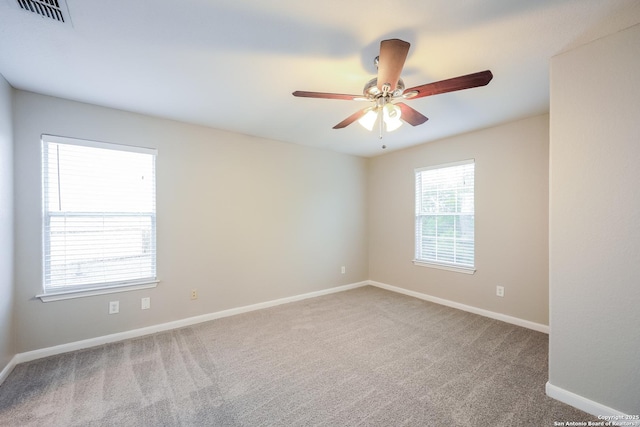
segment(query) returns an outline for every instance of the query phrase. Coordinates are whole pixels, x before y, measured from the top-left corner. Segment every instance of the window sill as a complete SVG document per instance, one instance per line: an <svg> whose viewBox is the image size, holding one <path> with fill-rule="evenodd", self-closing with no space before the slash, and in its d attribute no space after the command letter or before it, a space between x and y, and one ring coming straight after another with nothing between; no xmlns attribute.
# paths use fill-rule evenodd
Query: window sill
<svg viewBox="0 0 640 427"><path fill-rule="evenodd" d="M439 269L461 273L468 274L475 274L475 268L455 266L454 265L435 263L417 260L413 260L413 264L417 266L432 268Z"/></svg>
<svg viewBox="0 0 640 427"><path fill-rule="evenodd" d="M155 281L143 282L139 283L118 285L101 288L96 288L77 290L54 291L36 295L42 302L51 302L55 301L80 298L108 294L154 288L158 285L159 281Z"/></svg>

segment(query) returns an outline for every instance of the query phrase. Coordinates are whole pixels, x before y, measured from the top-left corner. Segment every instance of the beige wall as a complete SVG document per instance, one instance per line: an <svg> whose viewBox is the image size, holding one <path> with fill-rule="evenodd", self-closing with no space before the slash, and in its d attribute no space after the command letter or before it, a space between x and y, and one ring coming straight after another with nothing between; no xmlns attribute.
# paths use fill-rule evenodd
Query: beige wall
<svg viewBox="0 0 640 427"><path fill-rule="evenodd" d="M548 114L450 138L373 158L370 162L369 185L369 276L372 280L478 308L546 325L548 318ZM414 169L457 161L475 158L476 252L476 274L470 275L412 265L414 253ZM496 285L505 286L504 298L496 297Z"/></svg>
<svg viewBox="0 0 640 427"><path fill-rule="evenodd" d="M15 353L13 335L13 297L14 293L13 280L13 175L13 146L12 123L12 89L0 74L0 372L7 365Z"/></svg>
<svg viewBox="0 0 640 427"><path fill-rule="evenodd" d="M366 160L357 157L221 131L19 91L15 91L15 103L16 279L16 315L17 351L22 352L99 336L362 281L368 278L366 222ZM42 133L157 148L157 237L159 286L155 289L45 303L33 297L41 291L41 228L40 137ZM120 314L107 315L108 300L120 300ZM141 296L151 296L151 310L140 311ZM198 288L199 300L190 301L191 288ZM347 274L339 272L344 264Z"/></svg>
<svg viewBox="0 0 640 427"><path fill-rule="evenodd" d="M170 121L15 90L16 288L16 352L22 352L138 328L369 279L542 324L547 324L547 197L548 115L541 116L392 153L369 160ZM34 298L41 290L40 133L46 133L158 148L158 272L161 282L157 289L47 303ZM473 276L413 266L413 168L467 159L476 158L476 272ZM107 315L107 301L120 300L121 314ZM140 297L151 296L152 310L140 311ZM495 298L495 285L505 286L505 298ZM196 302L188 299L190 289L197 287L200 297ZM347 275L339 274L341 265L347 266Z"/></svg>
<svg viewBox="0 0 640 427"><path fill-rule="evenodd" d="M551 64L550 225L550 295L551 320L549 384L628 414L640 414L640 115L640 24L553 58Z"/></svg>

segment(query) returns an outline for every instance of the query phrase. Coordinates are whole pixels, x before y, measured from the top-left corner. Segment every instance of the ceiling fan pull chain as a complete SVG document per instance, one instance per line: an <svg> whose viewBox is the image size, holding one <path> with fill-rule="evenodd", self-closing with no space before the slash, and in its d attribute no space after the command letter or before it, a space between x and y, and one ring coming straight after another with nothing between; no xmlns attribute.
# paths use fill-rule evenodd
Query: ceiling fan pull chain
<svg viewBox="0 0 640 427"><path fill-rule="evenodd" d="M383 116L384 118L383 112L384 106L386 102L386 97L385 97L383 98L382 99L382 106L378 107L379 135L379 139L383 139ZM384 90L384 86L383 84L383 88Z"/></svg>

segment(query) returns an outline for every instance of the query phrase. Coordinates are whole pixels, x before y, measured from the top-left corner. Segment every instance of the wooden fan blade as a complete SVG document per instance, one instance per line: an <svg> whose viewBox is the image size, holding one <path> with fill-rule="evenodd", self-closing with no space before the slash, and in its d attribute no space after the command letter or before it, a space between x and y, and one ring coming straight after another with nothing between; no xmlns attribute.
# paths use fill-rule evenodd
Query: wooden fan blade
<svg viewBox="0 0 640 427"><path fill-rule="evenodd" d="M382 87L385 83L390 85L390 93L395 90L399 79L410 47L410 43L398 39L382 40L380 47L380 51L378 65L377 86L382 92Z"/></svg>
<svg viewBox="0 0 640 427"><path fill-rule="evenodd" d="M401 109L401 114L400 118L413 126L416 126L424 123L429 119L423 115L419 112L411 107L403 103L394 103Z"/></svg>
<svg viewBox="0 0 640 427"><path fill-rule="evenodd" d="M318 98L329 99L350 100L354 100L357 98L362 98L364 95L352 95L346 94L326 93L318 92L300 91L296 91L291 94L297 97L303 97Z"/></svg>
<svg viewBox="0 0 640 427"><path fill-rule="evenodd" d="M345 119L341 122L334 126L333 129L340 129L344 128L352 123L356 121L366 114L368 108L364 109L356 112Z"/></svg>
<svg viewBox="0 0 640 427"><path fill-rule="evenodd" d="M408 99L413 99L450 92L487 85L493 78L491 71L488 70L480 72L453 78L405 89L405 93L413 91L418 91L417 95L411 97Z"/></svg>

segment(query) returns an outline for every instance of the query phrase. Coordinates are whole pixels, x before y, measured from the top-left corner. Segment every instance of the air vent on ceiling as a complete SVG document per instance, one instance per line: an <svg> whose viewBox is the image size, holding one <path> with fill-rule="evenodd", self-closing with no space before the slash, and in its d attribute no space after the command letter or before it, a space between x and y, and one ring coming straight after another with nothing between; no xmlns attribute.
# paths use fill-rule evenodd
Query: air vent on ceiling
<svg viewBox="0 0 640 427"><path fill-rule="evenodd" d="M70 24L71 22L68 15L68 11L64 0L15 0L17 4L22 10L36 14L43 18L62 23Z"/></svg>

